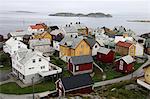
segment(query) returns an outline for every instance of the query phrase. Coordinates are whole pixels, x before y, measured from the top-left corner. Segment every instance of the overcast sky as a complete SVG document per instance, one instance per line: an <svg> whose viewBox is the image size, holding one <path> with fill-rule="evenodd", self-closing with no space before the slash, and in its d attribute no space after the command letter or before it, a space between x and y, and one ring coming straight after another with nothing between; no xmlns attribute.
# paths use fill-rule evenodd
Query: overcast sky
<svg viewBox="0 0 150 99"><path fill-rule="evenodd" d="M109 13L114 14L133 13L138 13L149 14L150 16L150 0L0 0L0 11L26 11L43 12L51 13L60 12L67 12L82 13L99 12Z"/></svg>

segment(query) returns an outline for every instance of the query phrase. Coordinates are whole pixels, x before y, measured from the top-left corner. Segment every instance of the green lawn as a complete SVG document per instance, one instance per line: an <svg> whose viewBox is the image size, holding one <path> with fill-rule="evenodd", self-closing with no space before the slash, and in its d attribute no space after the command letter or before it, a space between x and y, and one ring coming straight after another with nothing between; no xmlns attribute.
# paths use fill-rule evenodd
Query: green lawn
<svg viewBox="0 0 150 99"><path fill-rule="evenodd" d="M32 86L28 87L22 88L15 83L11 82L9 83L5 83L7 84L0 85L0 93L15 94L27 94L32 93ZM35 93L42 92L50 90L55 90L55 83L51 81L43 81L42 83L34 85L34 89Z"/></svg>
<svg viewBox="0 0 150 99"><path fill-rule="evenodd" d="M94 76L92 78L94 82L97 82L102 81L102 75L103 75L101 71L96 67L93 68Z"/></svg>
<svg viewBox="0 0 150 99"><path fill-rule="evenodd" d="M96 93L97 92L98 92L100 96L107 97L105 98L112 99L146 99L146 97L148 94L148 90L143 88L144 87L139 87L141 88L136 90L134 89L130 89L132 90L125 89L125 86L131 84L137 85L136 80L129 80L131 81L126 81L117 83L110 85L103 87L105 88L97 89ZM112 89L115 89L113 92Z"/></svg>

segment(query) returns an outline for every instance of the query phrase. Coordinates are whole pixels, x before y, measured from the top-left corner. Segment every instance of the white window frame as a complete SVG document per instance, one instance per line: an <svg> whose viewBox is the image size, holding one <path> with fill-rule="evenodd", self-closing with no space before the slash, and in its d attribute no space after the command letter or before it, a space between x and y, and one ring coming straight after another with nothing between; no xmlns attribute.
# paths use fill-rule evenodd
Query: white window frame
<svg viewBox="0 0 150 99"><path fill-rule="evenodd" d="M76 69L77 72L79 70L79 66L77 64Z"/></svg>
<svg viewBox="0 0 150 99"><path fill-rule="evenodd" d="M123 70L123 66L124 64L122 63L125 63L121 60L120 59L119 70Z"/></svg>

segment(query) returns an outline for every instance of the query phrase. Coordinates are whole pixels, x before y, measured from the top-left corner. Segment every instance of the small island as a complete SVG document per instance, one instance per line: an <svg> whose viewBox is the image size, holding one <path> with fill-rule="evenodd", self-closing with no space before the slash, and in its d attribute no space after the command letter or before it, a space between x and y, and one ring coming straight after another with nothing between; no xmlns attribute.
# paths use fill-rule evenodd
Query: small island
<svg viewBox="0 0 150 99"><path fill-rule="evenodd" d="M91 13L87 14L77 13L78 14L73 13L69 13L61 12L62 13L49 14L49 16L57 16L70 17L112 17L112 15L110 14L106 14L102 13L98 12L100 13Z"/></svg>
<svg viewBox="0 0 150 99"><path fill-rule="evenodd" d="M126 20L129 22L148 22L149 24L150 20Z"/></svg>

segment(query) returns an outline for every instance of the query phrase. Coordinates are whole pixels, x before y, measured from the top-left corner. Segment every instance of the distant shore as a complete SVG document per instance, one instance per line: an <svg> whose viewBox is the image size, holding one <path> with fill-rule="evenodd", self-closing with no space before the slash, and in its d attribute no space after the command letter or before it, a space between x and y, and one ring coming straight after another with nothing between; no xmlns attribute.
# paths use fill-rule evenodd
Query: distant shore
<svg viewBox="0 0 150 99"><path fill-rule="evenodd" d="M110 14L105 14L100 12L98 13L91 13L87 14L77 13L79 14L72 13L60 12L61 13L50 14L47 16L56 16L69 17L112 17L112 15Z"/></svg>
<svg viewBox="0 0 150 99"><path fill-rule="evenodd" d="M126 20L129 22L141 22L150 23L150 20Z"/></svg>

